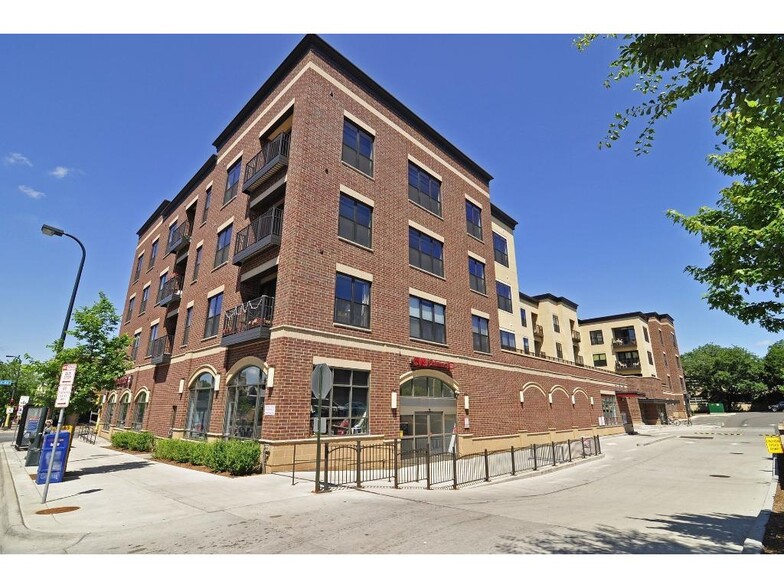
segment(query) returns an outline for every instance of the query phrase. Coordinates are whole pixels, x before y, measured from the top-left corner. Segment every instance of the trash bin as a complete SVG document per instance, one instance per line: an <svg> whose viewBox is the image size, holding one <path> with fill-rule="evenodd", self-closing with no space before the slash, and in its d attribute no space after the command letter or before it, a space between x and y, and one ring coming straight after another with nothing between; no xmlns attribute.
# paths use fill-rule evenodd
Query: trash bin
<svg viewBox="0 0 784 588"><path fill-rule="evenodd" d="M725 412L725 408L723 404L724 403L709 403L708 406L708 412L711 413L721 413Z"/></svg>

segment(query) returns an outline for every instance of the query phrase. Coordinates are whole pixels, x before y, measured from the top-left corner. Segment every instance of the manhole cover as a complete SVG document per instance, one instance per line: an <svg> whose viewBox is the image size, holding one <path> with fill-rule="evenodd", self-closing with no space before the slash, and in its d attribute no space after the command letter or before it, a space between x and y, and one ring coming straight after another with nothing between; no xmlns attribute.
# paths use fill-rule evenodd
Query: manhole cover
<svg viewBox="0 0 784 588"><path fill-rule="evenodd" d="M730 478L730 476L729 475L711 474L710 477L721 478Z"/></svg>
<svg viewBox="0 0 784 588"><path fill-rule="evenodd" d="M75 510L79 510L80 507L70 506L64 507L57 507L36 511L36 514L43 515L47 515L58 514L75 511Z"/></svg>

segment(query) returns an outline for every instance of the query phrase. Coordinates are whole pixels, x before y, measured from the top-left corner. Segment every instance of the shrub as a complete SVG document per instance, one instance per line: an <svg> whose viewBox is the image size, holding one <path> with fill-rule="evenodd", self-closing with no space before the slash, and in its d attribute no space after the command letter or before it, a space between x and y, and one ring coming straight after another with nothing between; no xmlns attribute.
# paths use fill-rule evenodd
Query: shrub
<svg viewBox="0 0 784 588"><path fill-rule="evenodd" d="M216 472L228 472L233 475L246 475L255 471L259 464L260 458L260 446L257 442L241 441L219 441L212 443L170 439L158 439L154 446L153 457L183 463L190 463L194 465L204 465Z"/></svg>
<svg viewBox="0 0 784 588"><path fill-rule="evenodd" d="M120 431L112 434L111 439L111 443L114 447L136 451L151 451L154 444L154 436L148 432Z"/></svg>
<svg viewBox="0 0 784 588"><path fill-rule="evenodd" d="M223 465L226 471L234 475L246 475L251 473L259 466L260 460L260 446L257 442L249 441L230 441L226 443L225 460Z"/></svg>
<svg viewBox="0 0 784 588"><path fill-rule="evenodd" d="M202 442L190 442L190 463L197 465L204 465L209 466L214 444Z"/></svg>

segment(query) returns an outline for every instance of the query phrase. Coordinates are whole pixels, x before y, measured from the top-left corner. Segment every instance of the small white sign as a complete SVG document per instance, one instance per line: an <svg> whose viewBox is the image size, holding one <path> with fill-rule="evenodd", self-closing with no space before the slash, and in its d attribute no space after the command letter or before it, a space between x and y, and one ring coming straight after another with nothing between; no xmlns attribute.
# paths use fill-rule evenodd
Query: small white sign
<svg viewBox="0 0 784 588"><path fill-rule="evenodd" d="M30 397L28 396L21 396L19 400L18 408L17 412L17 416L21 417L23 410L24 406L29 403Z"/></svg>
<svg viewBox="0 0 784 588"><path fill-rule="evenodd" d="M62 367L61 375L59 383L61 385L71 385L74 383L77 364L64 364Z"/></svg>
<svg viewBox="0 0 784 588"><path fill-rule="evenodd" d="M70 401L70 397L72 389L71 385L59 385L55 404L55 408L64 408L68 407Z"/></svg>
<svg viewBox="0 0 784 588"><path fill-rule="evenodd" d="M6 414L9 414L7 415L13 414L14 410L14 408L9 406L9 407L6 408Z"/></svg>
<svg viewBox="0 0 784 588"><path fill-rule="evenodd" d="M265 404L264 407L264 416L274 416L276 413L276 405L272 404Z"/></svg>

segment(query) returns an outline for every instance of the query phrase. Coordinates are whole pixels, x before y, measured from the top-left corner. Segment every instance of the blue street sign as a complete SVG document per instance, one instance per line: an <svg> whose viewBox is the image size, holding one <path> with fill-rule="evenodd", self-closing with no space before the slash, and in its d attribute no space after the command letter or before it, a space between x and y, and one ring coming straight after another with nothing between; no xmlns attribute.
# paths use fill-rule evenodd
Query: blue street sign
<svg viewBox="0 0 784 588"><path fill-rule="evenodd" d="M9 386L13 384L13 381L11 380L0 380L0 385L7 385Z"/></svg>

